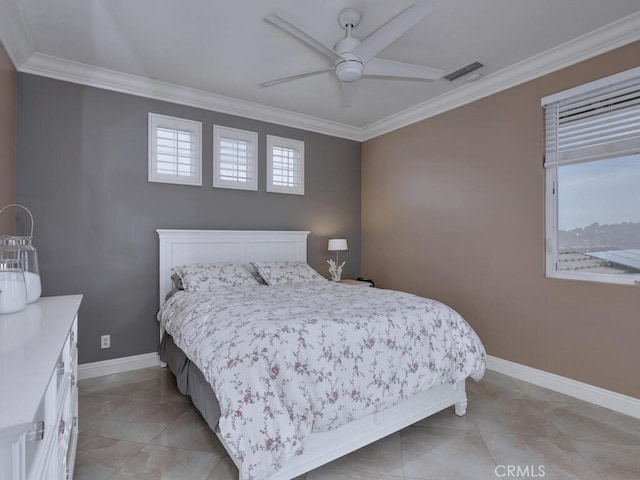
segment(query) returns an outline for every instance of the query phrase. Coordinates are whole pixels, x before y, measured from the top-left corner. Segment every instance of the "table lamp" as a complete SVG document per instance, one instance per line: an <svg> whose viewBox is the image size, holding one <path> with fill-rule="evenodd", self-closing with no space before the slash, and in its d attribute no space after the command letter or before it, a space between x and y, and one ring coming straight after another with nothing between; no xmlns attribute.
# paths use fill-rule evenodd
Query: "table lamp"
<svg viewBox="0 0 640 480"><path fill-rule="evenodd" d="M335 262L331 259L326 261L329 265L329 272L331 275L331 281L340 281L341 277L342 269L346 262L347 261L343 261L342 264L339 264L339 252L348 250L347 240L343 238L339 238L335 239L329 239L328 244L328 251L336 251L336 258Z"/></svg>

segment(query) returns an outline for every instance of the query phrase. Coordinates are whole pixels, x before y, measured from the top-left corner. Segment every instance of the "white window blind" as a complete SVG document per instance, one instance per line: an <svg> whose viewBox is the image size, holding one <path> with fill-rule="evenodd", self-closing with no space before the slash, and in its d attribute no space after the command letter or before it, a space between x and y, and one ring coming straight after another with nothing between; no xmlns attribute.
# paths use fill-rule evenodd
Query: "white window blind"
<svg viewBox="0 0 640 480"><path fill-rule="evenodd" d="M566 96L559 94L544 99L546 132L546 151L545 166L568 164L622 156L640 152L640 69L635 69L631 73L627 72L621 77L614 76L604 80L605 86L593 86L590 91L580 92L586 88L580 88L578 94L572 94L575 90L566 92Z"/></svg>
<svg viewBox="0 0 640 480"><path fill-rule="evenodd" d="M152 113L149 113L149 175L148 180L152 182L173 183L192 185L201 185L201 123Z"/></svg>
<svg viewBox="0 0 640 480"><path fill-rule="evenodd" d="M640 191L637 187L640 183L640 66L542 99L545 115L546 141L545 157L546 179L546 270L549 277L623 284L640 284Z"/></svg>
<svg viewBox="0 0 640 480"><path fill-rule="evenodd" d="M215 125L214 126L214 187L251 190L257 191L257 133Z"/></svg>
<svg viewBox="0 0 640 480"><path fill-rule="evenodd" d="M268 159L268 178L267 191L279 193L304 194L304 142L295 140L267 135Z"/></svg>

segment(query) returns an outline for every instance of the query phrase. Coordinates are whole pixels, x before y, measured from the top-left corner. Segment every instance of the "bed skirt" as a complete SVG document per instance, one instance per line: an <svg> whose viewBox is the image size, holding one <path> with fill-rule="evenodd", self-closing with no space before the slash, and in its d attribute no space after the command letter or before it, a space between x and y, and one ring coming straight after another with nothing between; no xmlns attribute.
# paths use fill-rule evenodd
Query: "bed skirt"
<svg viewBox="0 0 640 480"><path fill-rule="evenodd" d="M218 401L211 386L206 380L204 375L201 371L186 355L180 348L176 346L171 336L165 332L163 336L159 350L160 360L166 363L169 368L176 378L178 390L183 394L190 396L193 403L200 412L207 423L212 430L216 429L220 415L220 409Z"/></svg>

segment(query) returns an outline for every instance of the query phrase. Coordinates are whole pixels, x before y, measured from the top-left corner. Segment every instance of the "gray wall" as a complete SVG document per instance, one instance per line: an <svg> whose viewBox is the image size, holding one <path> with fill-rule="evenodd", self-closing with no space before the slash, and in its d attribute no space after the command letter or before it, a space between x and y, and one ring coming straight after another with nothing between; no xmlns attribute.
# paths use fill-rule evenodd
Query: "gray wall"
<svg viewBox="0 0 640 480"><path fill-rule="evenodd" d="M360 274L360 143L259 121L88 87L26 74L18 74L18 99L17 200L32 210L35 220L34 244L38 249L44 296L84 293L79 322L79 363L85 363L151 352L157 349L158 269L156 228L300 230L310 230L308 250L309 263L327 277L327 239L332 236L347 237L351 250L340 257L348 260L343 277L354 278ZM197 187L147 182L147 131L148 111L199 121L203 123L203 186ZM212 124L257 131L259 135L259 192L212 188ZM305 141L305 196L266 193L266 133ZM101 334L111 334L111 349L100 350Z"/></svg>

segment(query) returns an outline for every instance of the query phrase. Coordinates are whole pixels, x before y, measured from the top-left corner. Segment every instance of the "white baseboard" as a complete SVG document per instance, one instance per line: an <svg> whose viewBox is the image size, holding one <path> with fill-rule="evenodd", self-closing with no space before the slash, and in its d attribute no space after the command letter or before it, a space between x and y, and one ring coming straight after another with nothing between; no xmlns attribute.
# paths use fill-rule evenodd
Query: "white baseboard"
<svg viewBox="0 0 640 480"><path fill-rule="evenodd" d="M582 400L640 419L640 399L624 395L544 371L488 355L487 360L487 369ZM160 365L159 355L155 352L146 354L78 365L78 376L80 380Z"/></svg>
<svg viewBox="0 0 640 480"><path fill-rule="evenodd" d="M159 355L154 352L153 353L143 354L134 356L118 358L110 360L81 364L78 367L78 379L80 380L134 370L156 366L160 365Z"/></svg>
<svg viewBox="0 0 640 480"><path fill-rule="evenodd" d="M640 419L640 399L628 396L540 370L488 355L486 364L487 369L542 387L622 413Z"/></svg>

